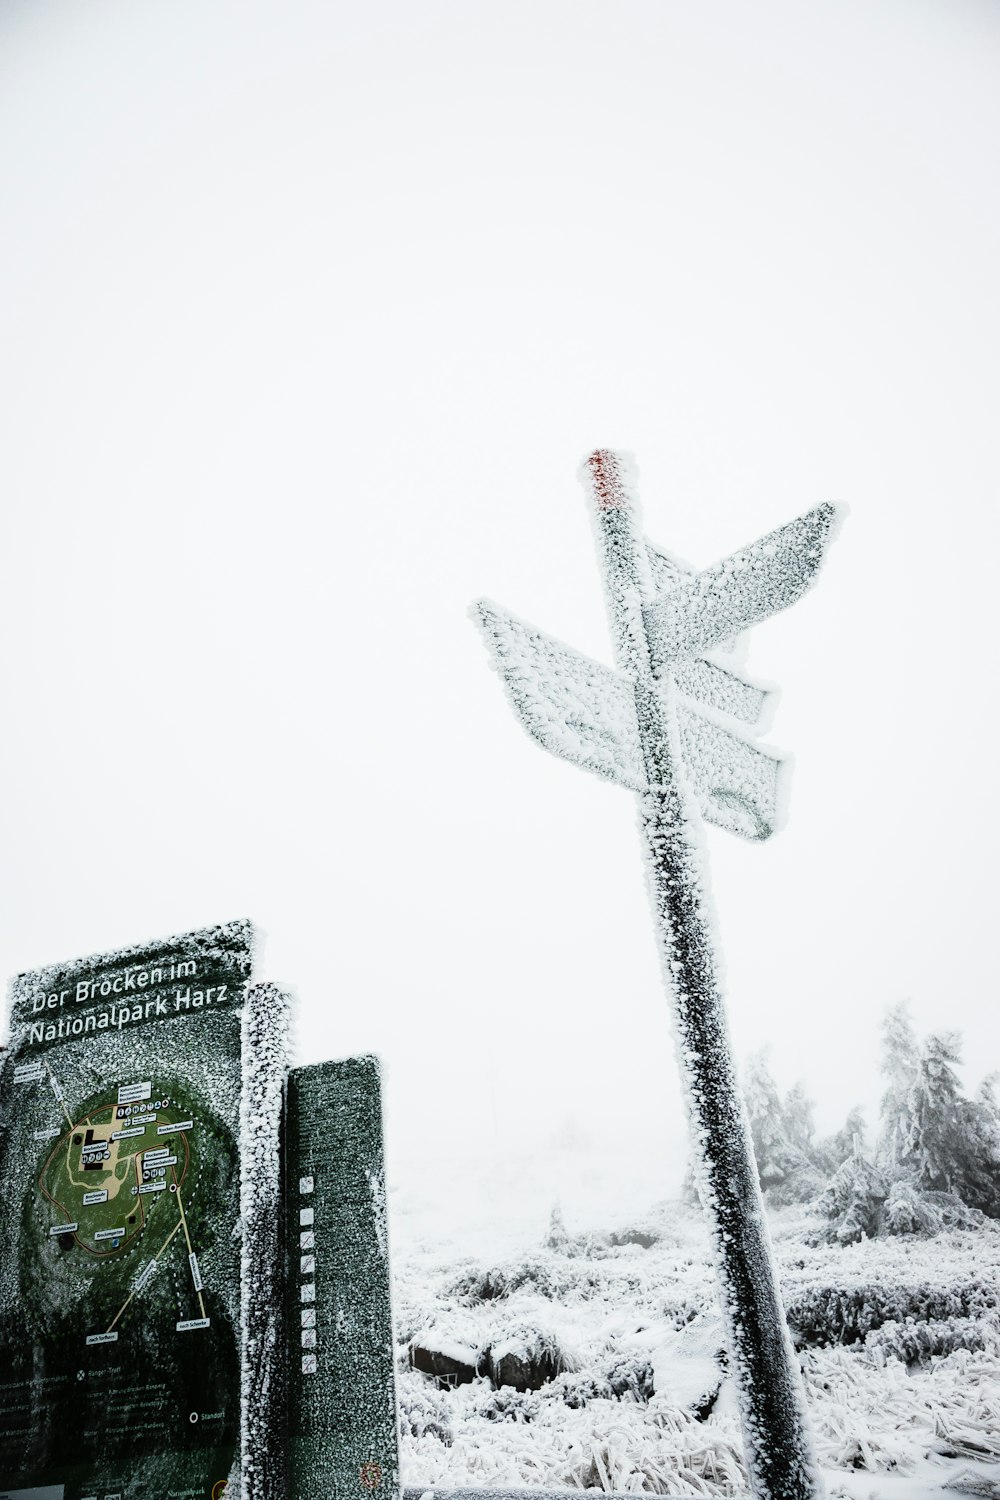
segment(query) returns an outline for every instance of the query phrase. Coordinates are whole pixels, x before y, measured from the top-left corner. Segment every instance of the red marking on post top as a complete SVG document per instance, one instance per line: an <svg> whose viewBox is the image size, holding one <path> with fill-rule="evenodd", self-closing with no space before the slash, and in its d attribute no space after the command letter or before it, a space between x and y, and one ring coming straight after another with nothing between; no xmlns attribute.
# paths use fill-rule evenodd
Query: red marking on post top
<svg viewBox="0 0 1000 1500"><path fill-rule="evenodd" d="M594 499L598 510L627 509L631 502L623 481L618 457L612 450L600 449L592 453L586 460L586 467L589 471Z"/></svg>

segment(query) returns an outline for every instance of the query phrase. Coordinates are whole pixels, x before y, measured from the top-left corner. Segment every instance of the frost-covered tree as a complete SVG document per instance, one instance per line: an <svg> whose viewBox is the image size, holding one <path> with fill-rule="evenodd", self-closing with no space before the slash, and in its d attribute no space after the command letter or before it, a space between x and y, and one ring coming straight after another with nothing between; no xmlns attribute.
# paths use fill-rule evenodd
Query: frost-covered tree
<svg viewBox="0 0 1000 1500"><path fill-rule="evenodd" d="M799 1081L787 1092L784 1103L784 1114L786 1133L789 1144L807 1160L812 1158L814 1147L815 1125L815 1105L807 1095L803 1084Z"/></svg>
<svg viewBox="0 0 1000 1500"><path fill-rule="evenodd" d="M895 1172L910 1159L914 1140L913 1089L919 1067L920 1055L917 1038L910 1022L906 1002L900 1002L887 1012L882 1028L882 1055L880 1067L887 1080L880 1111L880 1130L877 1154L879 1165L889 1172Z"/></svg>
<svg viewBox="0 0 1000 1500"><path fill-rule="evenodd" d="M854 1152L838 1167L817 1206L827 1221L826 1237L844 1243L863 1235L927 1233L946 1227L969 1227L980 1223L982 1214L1000 1218L1000 1115L992 1079L987 1079L974 1100L964 1097L957 1069L961 1061L960 1037L956 1032L931 1033L920 1046L903 1004L888 1012L883 1028L882 1070L888 1083L883 1097L878 1145L873 1160L863 1155L861 1132L856 1132Z"/></svg>
<svg viewBox="0 0 1000 1500"><path fill-rule="evenodd" d="M913 1147L917 1185L924 1191L951 1193L965 1204L993 1217L1000 1217L1000 1121L992 1078L985 1080L975 1100L963 1097L955 1067L961 1063L960 1037L956 1032L929 1035L924 1045L913 1091L914 1140Z"/></svg>
<svg viewBox="0 0 1000 1500"><path fill-rule="evenodd" d="M886 1196L886 1178L875 1162L862 1152L860 1136L856 1136L854 1150L840 1165L816 1205L820 1213L828 1222L824 1238L843 1244L852 1243L864 1237L872 1237L879 1232L881 1215Z"/></svg>
<svg viewBox="0 0 1000 1500"><path fill-rule="evenodd" d="M960 1100L963 1145L962 1160L961 1195L967 1203L993 1218L1000 1218L1000 1108L996 1095L997 1074L992 1074L983 1081L975 1100Z"/></svg>
<svg viewBox="0 0 1000 1500"><path fill-rule="evenodd" d="M906 1157L912 1164L916 1185L923 1190L950 1192L957 1189L963 1175L962 1160L964 1153L963 1117L960 1081L954 1067L960 1063L960 1037L954 1032L929 1034L921 1048L908 1100L909 1139Z"/></svg>
<svg viewBox="0 0 1000 1500"><path fill-rule="evenodd" d="M767 1063L767 1052L763 1050L751 1056L745 1069L744 1093L761 1187L765 1192L778 1188L802 1162L801 1154L790 1140L785 1111Z"/></svg>
<svg viewBox="0 0 1000 1500"><path fill-rule="evenodd" d="M814 1159L818 1168L829 1177L836 1173L843 1164L855 1156L857 1150L862 1149L866 1136L866 1127L863 1109L856 1105L848 1114L844 1124L840 1129L818 1143L814 1152Z"/></svg>
<svg viewBox="0 0 1000 1500"><path fill-rule="evenodd" d="M808 1201L823 1188L825 1176L815 1156L813 1106L801 1083L796 1083L782 1101L767 1065L766 1051L751 1056L745 1071L744 1089L760 1182L770 1204L778 1205Z"/></svg>

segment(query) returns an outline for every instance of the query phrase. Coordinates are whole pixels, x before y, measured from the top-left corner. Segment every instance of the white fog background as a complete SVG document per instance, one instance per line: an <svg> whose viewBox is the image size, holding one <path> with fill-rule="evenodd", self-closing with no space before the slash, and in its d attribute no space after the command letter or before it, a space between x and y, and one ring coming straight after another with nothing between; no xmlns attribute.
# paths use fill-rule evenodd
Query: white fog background
<svg viewBox="0 0 1000 1500"><path fill-rule="evenodd" d="M788 830L763 847L708 832L737 1054L768 1044L779 1085L803 1078L826 1130L878 1095L877 1026L885 1005L909 997L917 1028L962 1028L971 1085L1000 1062L996 989L997 685L1000 9L988 0L720 3L638 0L370 3L191 0L5 0L0 11L0 594L4 709L0 953L3 974L248 914L265 934L261 971L298 992L301 1061L373 1049L385 1059L391 1177L405 1192L448 1180L440 1212L461 1219L465 1182L489 1182L499 1214L543 1161L539 1201L561 1194L567 1213L602 1161L650 1202L679 1185L684 1127L629 795L541 753L516 725L465 609L482 592L596 657L611 655L577 466L599 444L634 452L650 536L702 565L825 499L852 509L815 591L753 634L747 668L784 689L770 739L797 754Z"/></svg>

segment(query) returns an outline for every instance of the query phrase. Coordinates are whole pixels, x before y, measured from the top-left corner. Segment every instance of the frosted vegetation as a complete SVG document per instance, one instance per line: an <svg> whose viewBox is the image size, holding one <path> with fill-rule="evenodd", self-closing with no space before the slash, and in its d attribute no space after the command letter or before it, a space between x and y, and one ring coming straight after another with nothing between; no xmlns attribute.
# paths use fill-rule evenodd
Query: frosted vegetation
<svg viewBox="0 0 1000 1500"><path fill-rule="evenodd" d="M918 1499L947 1491L1000 1497L1000 1134L992 1087L965 1099L958 1081L958 1038L936 1035L918 1041L901 1007L886 1020L883 1039L887 1085L877 1129L869 1139L857 1110L833 1137L816 1139L809 1100L800 1086L781 1098L761 1056L752 1060L744 1080L788 1322L804 1381L817 1451L831 1497ZM472 1255L429 1223L396 1236L396 1299L404 1483L414 1487L589 1487L679 1495L745 1496L748 1492L736 1402L727 1362L704 1221L690 1188L683 1198L619 1220L593 1206L569 1223L557 1207L520 1235L508 1233L494 1255L483 1236Z"/></svg>
<svg viewBox="0 0 1000 1500"><path fill-rule="evenodd" d="M823 1223L816 1234L842 1244L878 1236L974 1227L984 1218L1000 1219L1000 1115L993 1076L986 1079L975 1098L965 1098L956 1069L961 1064L961 1040L956 1032L932 1033L919 1043L902 1004L889 1011L883 1026L882 1070L887 1082L876 1136L868 1142L861 1110L852 1109L841 1130L826 1139L816 1140L810 1102L799 1084L781 1100L762 1053L753 1058L745 1071L744 1088L764 1199L774 1206L813 1201Z"/></svg>

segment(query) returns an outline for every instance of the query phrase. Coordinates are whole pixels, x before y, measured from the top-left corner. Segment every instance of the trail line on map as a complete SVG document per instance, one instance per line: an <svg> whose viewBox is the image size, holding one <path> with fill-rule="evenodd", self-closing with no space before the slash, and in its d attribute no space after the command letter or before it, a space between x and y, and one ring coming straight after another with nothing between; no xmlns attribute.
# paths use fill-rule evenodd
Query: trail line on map
<svg viewBox="0 0 1000 1500"><path fill-rule="evenodd" d="M165 1251L174 1237L182 1226L180 1219L170 1232L157 1253L148 1264L156 1263ZM118 1322L137 1293L138 1288L134 1288L110 1324L106 1332L112 1332Z"/></svg>
<svg viewBox="0 0 1000 1500"><path fill-rule="evenodd" d="M180 1214L180 1222L183 1228L189 1257L195 1255L189 1233L182 1199L180 1183L176 1178L176 1172L173 1168L175 1178L177 1202ZM195 1287L202 1318L207 1317L201 1289Z"/></svg>

